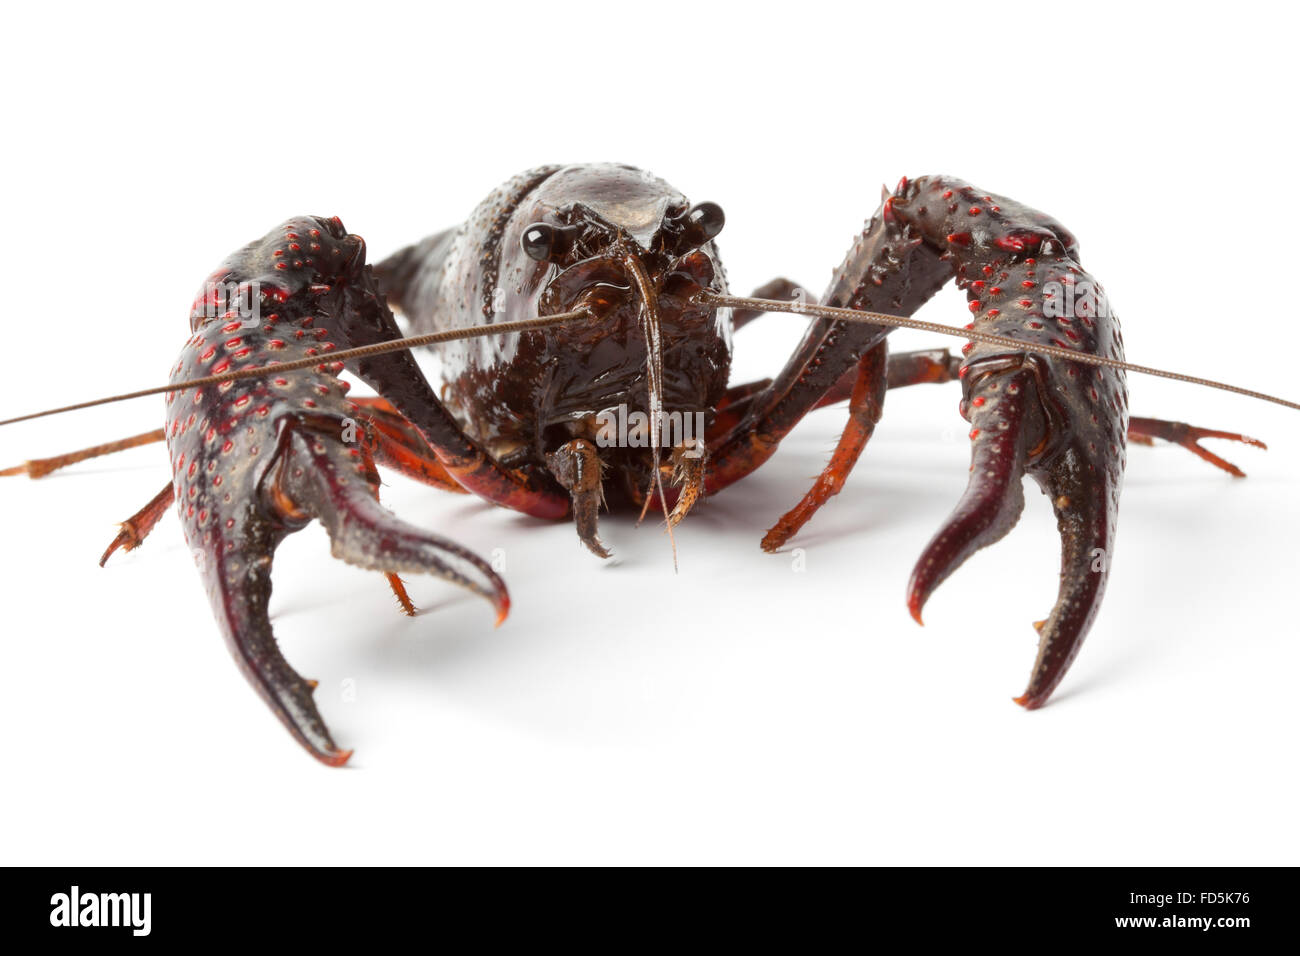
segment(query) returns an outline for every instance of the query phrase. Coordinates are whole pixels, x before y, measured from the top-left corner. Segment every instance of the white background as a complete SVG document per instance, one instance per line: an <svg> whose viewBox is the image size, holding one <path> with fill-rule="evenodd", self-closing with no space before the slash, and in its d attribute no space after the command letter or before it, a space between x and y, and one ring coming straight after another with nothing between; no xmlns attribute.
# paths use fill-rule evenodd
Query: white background
<svg viewBox="0 0 1300 956"><path fill-rule="evenodd" d="M1251 475L1237 482L1176 448L1132 449L1111 591L1084 650L1050 707L1030 714L1016 706L1057 581L1057 545L1049 507L1031 484L1022 525L939 589L918 629L903 606L909 568L964 488L969 453L954 386L899 391L848 487L799 538L807 570L757 548L762 531L800 496L832 447L843 409L813 414L763 470L699 509L679 531L680 575L657 528L614 517L603 525L618 560L603 564L581 550L571 526L549 525L392 478L384 499L398 513L485 553L504 548L515 610L498 631L485 604L429 578L410 581L423 616L401 618L382 578L333 562L318 526L291 538L277 555L273 622L291 663L321 684L317 700L353 764L334 772L305 757L239 675L221 642L173 515L138 552L95 566L115 526L169 481L161 445L81 466L41 482L2 482L0 855L10 863L480 862L1296 863L1296 552L1300 415L1192 386L1131 377L1134 412L1256 433L1272 450L1219 446ZM1130 359L1298 397L1290 342L1295 323L1294 15L1277 6L1066 8L785 4L565 3L273 5L8 11L4 63L3 267L5 351L0 417L162 382L184 339L190 295L225 254L293 214L338 215L380 255L462 219L500 180L538 163L611 160L641 165L728 212L720 249L738 292L785 273L819 292L887 182L944 171L1042 208L1069 225L1123 320ZM146 430L161 424L161 401L148 400L3 429L0 466ZM799 336L799 320L774 315L737 337L736 378L774 373ZM921 317L963 324L964 300L950 288ZM961 344L899 332L895 349Z"/></svg>

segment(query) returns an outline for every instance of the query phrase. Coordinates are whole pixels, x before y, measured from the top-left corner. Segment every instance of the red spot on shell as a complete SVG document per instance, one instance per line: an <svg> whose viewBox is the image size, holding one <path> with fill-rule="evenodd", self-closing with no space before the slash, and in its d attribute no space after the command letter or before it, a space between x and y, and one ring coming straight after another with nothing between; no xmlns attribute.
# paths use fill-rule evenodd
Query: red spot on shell
<svg viewBox="0 0 1300 956"><path fill-rule="evenodd" d="M972 400L972 404L977 407L982 407L986 402L986 398L982 396L978 396Z"/></svg>

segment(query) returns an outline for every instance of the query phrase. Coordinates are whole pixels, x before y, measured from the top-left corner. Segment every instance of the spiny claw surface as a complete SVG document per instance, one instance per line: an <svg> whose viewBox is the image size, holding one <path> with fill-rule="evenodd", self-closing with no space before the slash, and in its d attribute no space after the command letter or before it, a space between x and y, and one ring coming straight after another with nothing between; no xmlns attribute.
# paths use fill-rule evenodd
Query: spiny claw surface
<svg viewBox="0 0 1300 956"><path fill-rule="evenodd" d="M969 484L952 515L923 551L909 582L908 608L917 622L931 593L974 552L999 540L1015 525L1023 508L1022 476L1033 476L1053 505L1061 541L1061 580L1053 609L1039 625L1039 649L1026 691L1017 700L1028 708L1041 707L1064 676L1097 614L1109 572L1123 471L1128 418L1126 385L1122 370L1085 366L1032 353L1036 343L1123 359L1119 329L1101 287L1079 264L1075 239L1059 222L1020 204L947 177L926 177L902 183L880 214L902 232L912 230L948 263L958 286L966 292L974 329L1026 341L1025 353L972 342L964 348L962 413L971 424L972 460Z"/></svg>
<svg viewBox="0 0 1300 956"><path fill-rule="evenodd" d="M323 764L341 766L352 753L336 745L313 700L316 682L302 679L285 661L274 638L268 613L273 553L283 539L315 518L327 528L334 557L395 578L399 573L427 573L449 580L489 600L500 623L509 610L506 586L485 561L454 543L409 525L385 510L377 500L378 477L354 421L358 409L346 399L347 384L337 377L343 366L328 361L328 353L351 345L350 331L364 313L384 309L357 237L348 235L339 221L306 217L291 221L232 256L209 281L260 291L259 308L249 316L232 312L213 317L196 309L190 338L173 373L173 382L238 368L320 355L315 372L245 380L167 394L167 440L173 467L173 488L186 538L200 568L218 623L242 672L298 742Z"/></svg>

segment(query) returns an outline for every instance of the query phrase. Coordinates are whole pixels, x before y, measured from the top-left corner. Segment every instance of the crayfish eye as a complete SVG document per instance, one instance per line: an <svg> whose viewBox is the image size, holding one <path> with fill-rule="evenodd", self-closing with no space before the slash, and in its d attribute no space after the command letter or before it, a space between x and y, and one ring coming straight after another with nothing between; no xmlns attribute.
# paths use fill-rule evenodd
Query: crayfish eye
<svg viewBox="0 0 1300 956"><path fill-rule="evenodd" d="M725 223L725 215L720 206L712 202L702 202L691 208L686 218L686 232L693 243L702 244L711 240L720 233Z"/></svg>
<svg viewBox="0 0 1300 956"><path fill-rule="evenodd" d="M525 229L520 240L521 246L526 255L537 261L547 261L556 250L557 231L551 226L544 223L535 223Z"/></svg>

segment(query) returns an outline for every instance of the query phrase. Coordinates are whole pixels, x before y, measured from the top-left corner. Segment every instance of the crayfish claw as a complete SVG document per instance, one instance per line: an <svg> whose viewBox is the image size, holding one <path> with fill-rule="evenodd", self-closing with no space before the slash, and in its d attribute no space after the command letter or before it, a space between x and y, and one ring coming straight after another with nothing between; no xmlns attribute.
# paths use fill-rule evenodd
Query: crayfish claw
<svg viewBox="0 0 1300 956"><path fill-rule="evenodd" d="M278 467L274 489L305 514L318 519L330 536L333 556L355 566L384 573L397 594L400 603L414 611L399 579L393 583L399 573L431 573L489 600L496 612L498 625L508 615L509 599L505 584L486 561L452 541L414 527L400 519L379 504L372 481L374 473L369 463L352 459L345 445L330 437L302 430L296 430L289 440L290 454Z"/></svg>
<svg viewBox="0 0 1300 956"><path fill-rule="evenodd" d="M1034 623L1039 635L1038 651L1027 688L1015 701L1030 710L1043 705L1069 669L1100 607L1109 573L1119 492L1118 472L1089 464L1084 447L1070 445L1055 456L1051 464L1035 473L1035 477L1052 500L1061 541L1061 569L1058 597L1047 619Z"/></svg>
<svg viewBox="0 0 1300 956"><path fill-rule="evenodd" d="M963 405L972 424L972 468L967 490L943 528L932 539L914 569L909 586L908 609L919 624L923 606L934 589L976 551L999 540L1014 527L1024 507L1023 476L1030 474L1052 501L1061 541L1061 572L1057 599L1048 617L1033 624L1039 635L1038 651L1026 692L1015 700L1031 710L1044 704L1069 668L1099 608L1108 576L1123 455L1099 443L1097 434L1075 435L1067 429L1057 440L1049 440L1050 424L1032 368L1022 367L1015 371L969 376L970 387Z"/></svg>
<svg viewBox="0 0 1300 956"><path fill-rule="evenodd" d="M222 546L209 548L196 554L218 623L242 673L294 737L315 758L328 766L342 766L353 752L337 747L314 701L315 682L301 678L285 660L274 637L268 611L271 588L272 553L285 533L264 515L251 510L234 527L235 534Z"/></svg>
<svg viewBox="0 0 1300 956"><path fill-rule="evenodd" d="M922 624L922 609L933 591L975 552L1001 539L1016 525L1024 506L1022 479L1025 472L1026 447L1030 423L1025 420L1030 410L1032 374L1021 370L1009 376L986 376L973 390L971 423L972 457L971 474L966 491L943 527L932 538L915 566L908 587L907 607L913 619Z"/></svg>

